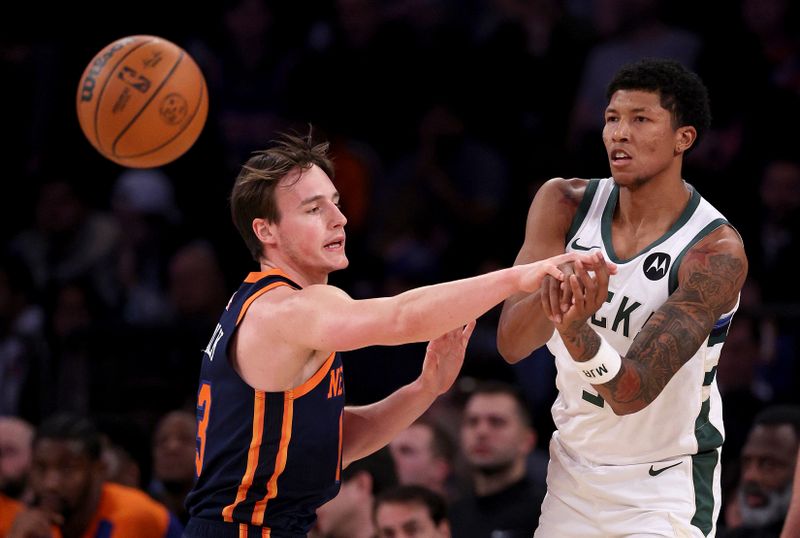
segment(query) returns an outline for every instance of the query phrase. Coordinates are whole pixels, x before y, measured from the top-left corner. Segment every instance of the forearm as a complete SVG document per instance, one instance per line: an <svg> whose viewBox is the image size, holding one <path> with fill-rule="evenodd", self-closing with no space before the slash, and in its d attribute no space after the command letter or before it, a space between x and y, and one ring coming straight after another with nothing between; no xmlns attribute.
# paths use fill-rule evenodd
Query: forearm
<svg viewBox="0 0 800 538"><path fill-rule="evenodd" d="M500 318L497 333L497 344L499 353L509 363L515 363L527 357L534 351L546 343L552 335L554 328L552 323L546 316L541 305L540 291L522 297L515 301L511 298L507 300Z"/></svg>
<svg viewBox="0 0 800 538"><path fill-rule="evenodd" d="M388 342L393 343L430 340L456 327L464 325L480 316L520 289L521 267L513 267L470 278L413 289L391 298L396 309L396 326L399 332L398 342Z"/></svg>
<svg viewBox="0 0 800 538"><path fill-rule="evenodd" d="M389 443L395 435L413 423L432 403L438 394L424 388L422 383L419 379L396 391L384 399L369 405L354 407L346 407L343 422L343 432L342 451L343 467L378 450Z"/></svg>
<svg viewBox="0 0 800 538"><path fill-rule="evenodd" d="M560 333L565 346L575 362L575 375L591 383L600 396L609 404L615 414L620 415L630 414L641 410L652 401L642 397L642 391L647 373L640 363L619 356L621 364L617 373L609 380L594 384L594 376L602 373L586 366L597 357L599 352L607 354L612 353L619 355L610 345L603 346L602 337L585 322L579 327L569 331L564 331ZM610 363L616 362L616 357L611 357Z"/></svg>

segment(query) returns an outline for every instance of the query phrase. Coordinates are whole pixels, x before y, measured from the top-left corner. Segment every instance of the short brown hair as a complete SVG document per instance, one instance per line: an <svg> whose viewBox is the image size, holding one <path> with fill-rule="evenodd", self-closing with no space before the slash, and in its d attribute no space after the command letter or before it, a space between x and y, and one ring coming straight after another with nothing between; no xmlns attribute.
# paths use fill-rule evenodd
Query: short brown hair
<svg viewBox="0 0 800 538"><path fill-rule="evenodd" d="M312 133L310 128L308 134L302 135L281 133L278 139L272 141L268 149L255 152L241 168L231 192L230 203L232 220L247 246L254 260L260 262L263 246L251 227L255 218L263 218L270 222L280 222L280 216L275 199L275 190L281 180L294 170L298 169L305 170L314 165L320 167L332 180L334 176L333 164L328 154L329 143L325 142L315 143L312 138Z"/></svg>

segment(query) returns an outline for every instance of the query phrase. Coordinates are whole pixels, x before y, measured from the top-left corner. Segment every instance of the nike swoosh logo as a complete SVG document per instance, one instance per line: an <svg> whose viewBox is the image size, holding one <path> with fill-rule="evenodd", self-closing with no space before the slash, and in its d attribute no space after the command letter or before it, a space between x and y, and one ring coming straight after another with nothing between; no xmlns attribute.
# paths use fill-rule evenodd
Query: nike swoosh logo
<svg viewBox="0 0 800 538"><path fill-rule="evenodd" d="M660 469L654 469L653 465L650 466L649 473L652 476L656 476L669 469L681 464L683 462L678 462L676 463Z"/></svg>
<svg viewBox="0 0 800 538"><path fill-rule="evenodd" d="M596 248L598 249L602 247L598 246L592 246L586 247L578 244L579 238L576 238L571 244L571 248L576 249L574 250L588 251Z"/></svg>

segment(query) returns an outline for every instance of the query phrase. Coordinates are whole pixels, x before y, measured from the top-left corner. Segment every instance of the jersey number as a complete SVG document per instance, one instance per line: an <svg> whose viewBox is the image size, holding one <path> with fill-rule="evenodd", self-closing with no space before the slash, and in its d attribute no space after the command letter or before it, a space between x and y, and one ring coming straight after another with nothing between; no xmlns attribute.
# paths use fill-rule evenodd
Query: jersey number
<svg viewBox="0 0 800 538"><path fill-rule="evenodd" d="M211 399L211 385L206 382L202 383L198 392L197 413L197 420L198 424L197 428L196 447L196 458L195 462L196 468L196 474L199 478L202 468L206 443L206 433L210 415Z"/></svg>

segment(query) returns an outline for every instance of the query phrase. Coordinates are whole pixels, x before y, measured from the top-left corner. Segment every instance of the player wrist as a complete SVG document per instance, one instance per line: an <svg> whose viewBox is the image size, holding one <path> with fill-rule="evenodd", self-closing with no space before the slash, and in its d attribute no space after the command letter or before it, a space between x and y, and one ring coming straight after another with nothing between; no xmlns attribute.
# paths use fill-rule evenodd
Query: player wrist
<svg viewBox="0 0 800 538"><path fill-rule="evenodd" d="M621 356L602 336L598 335L600 342L600 346L596 354L592 358L582 362L574 361L575 368L581 376L590 383L595 385L604 384L616 377L621 368Z"/></svg>

